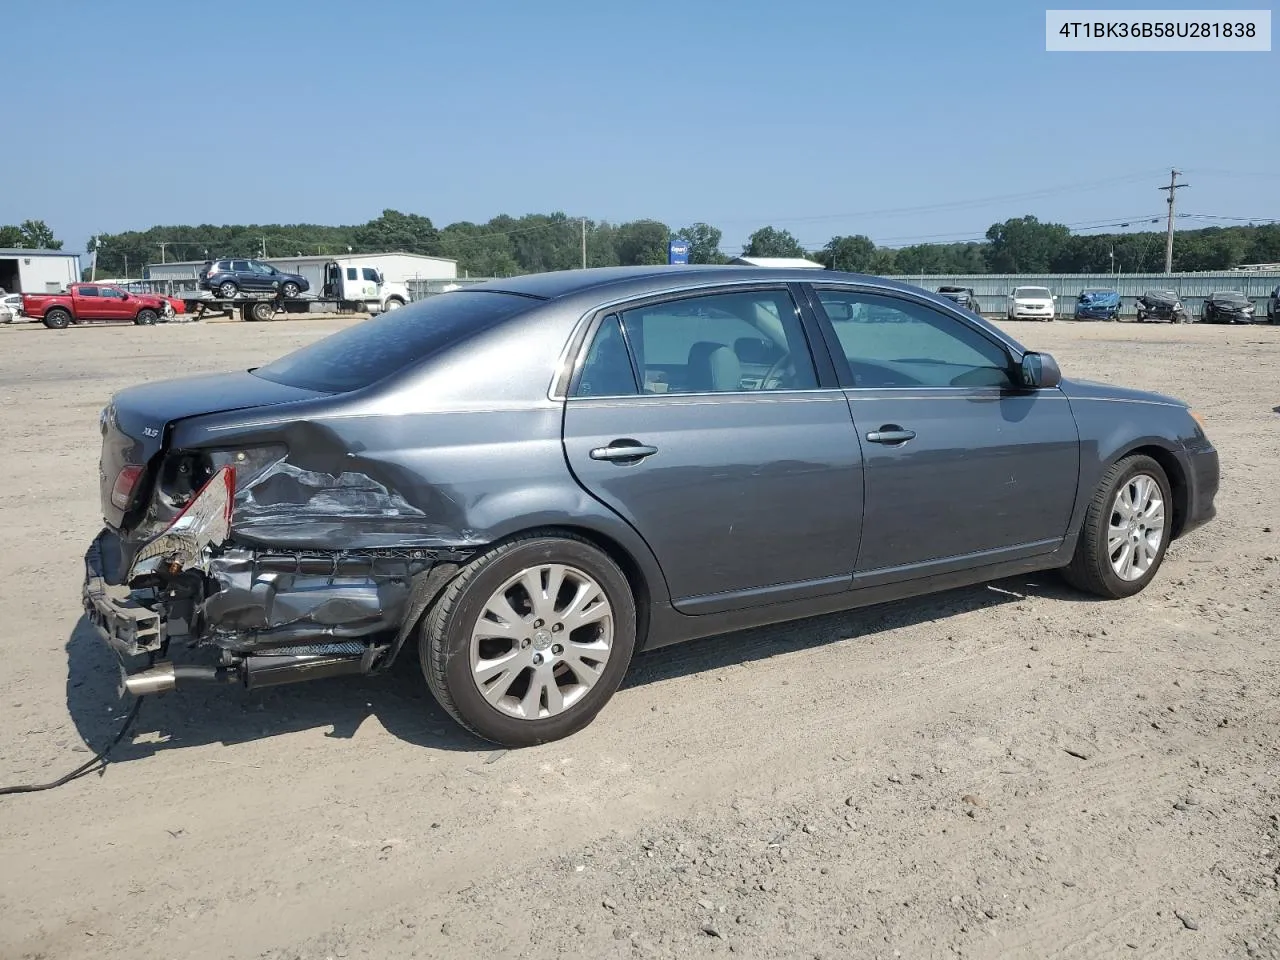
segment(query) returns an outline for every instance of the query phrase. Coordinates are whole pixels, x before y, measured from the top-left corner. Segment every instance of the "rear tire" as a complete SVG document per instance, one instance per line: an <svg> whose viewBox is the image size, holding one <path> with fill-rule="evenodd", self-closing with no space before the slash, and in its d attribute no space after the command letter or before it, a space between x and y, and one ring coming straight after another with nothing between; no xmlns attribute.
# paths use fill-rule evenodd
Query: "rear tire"
<svg viewBox="0 0 1280 960"><path fill-rule="evenodd" d="M426 614L419 631L419 657L429 689L444 709L465 728L484 739L512 748L548 742L570 736L588 725L616 691L629 665L636 641L636 609L629 582L613 560L586 540L566 533L531 533L503 542L471 560L457 575ZM590 683L578 683L580 667L571 666L575 646L580 657L586 644L596 644ZM575 627L570 609L601 611L592 595L600 595L608 611L601 619ZM486 614L504 606L519 618L508 631ZM564 586L550 597L550 574L544 583L543 570L560 569ZM527 575L547 593L537 600L521 583ZM482 662L505 663L509 655L512 665L485 676ZM534 719L527 718L525 702L530 703ZM566 688L558 685L567 679L576 681Z"/></svg>
<svg viewBox="0 0 1280 960"><path fill-rule="evenodd" d="M1105 473L1088 505L1072 561L1061 572L1068 583L1080 590L1109 599L1118 599L1138 594L1152 580L1161 565L1171 538L1173 514L1170 484L1163 468L1150 456L1135 454L1118 461ZM1133 501L1145 485L1144 480L1152 481L1158 489L1151 492L1152 504L1158 499L1158 510L1152 505L1131 516L1125 513L1124 498ZM1125 569L1125 558L1140 552L1148 556L1146 567L1136 565L1123 576L1118 568ZM1149 540L1158 515L1159 543L1152 550Z"/></svg>
<svg viewBox="0 0 1280 960"><path fill-rule="evenodd" d="M66 329L72 322L72 317L69 311L62 308L55 308L48 311L43 320L45 327L52 329Z"/></svg>
<svg viewBox="0 0 1280 960"><path fill-rule="evenodd" d="M270 321L274 318L275 312L275 308L273 304L267 301L260 301L253 304L249 309L249 318L255 321L262 322Z"/></svg>
<svg viewBox="0 0 1280 960"><path fill-rule="evenodd" d="M135 324L140 325L153 325L157 322L158 316L154 310L144 308L139 311L135 319Z"/></svg>
<svg viewBox="0 0 1280 960"><path fill-rule="evenodd" d="M231 281L225 281L218 286L218 292L219 296L225 299L234 299L238 294L239 290L237 285Z"/></svg>
<svg viewBox="0 0 1280 960"><path fill-rule="evenodd" d="M398 309L404 306L404 302L397 298L392 298L387 300L384 307L384 311L387 312Z"/></svg>

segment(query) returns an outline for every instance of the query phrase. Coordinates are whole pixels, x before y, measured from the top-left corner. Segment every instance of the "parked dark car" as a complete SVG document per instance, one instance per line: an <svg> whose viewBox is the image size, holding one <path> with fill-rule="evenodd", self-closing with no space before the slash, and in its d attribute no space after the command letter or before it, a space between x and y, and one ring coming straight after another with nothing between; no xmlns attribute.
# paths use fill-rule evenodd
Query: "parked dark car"
<svg viewBox="0 0 1280 960"><path fill-rule="evenodd" d="M1116 290L1092 288L1082 290L1078 296L1074 315L1076 320L1093 320L1118 321L1120 309L1120 295Z"/></svg>
<svg viewBox="0 0 1280 960"><path fill-rule="evenodd" d="M1251 300L1239 291L1217 291L1205 299L1202 307L1201 322L1210 323L1253 323L1255 309Z"/></svg>
<svg viewBox="0 0 1280 960"><path fill-rule="evenodd" d="M937 290L940 295L952 300L969 311L981 315L980 303L972 288L949 286L942 286Z"/></svg>
<svg viewBox="0 0 1280 960"><path fill-rule="evenodd" d="M1137 320L1142 323L1149 319L1166 320L1172 323L1191 323L1191 316L1182 303L1178 294L1173 291L1147 291L1136 301Z"/></svg>
<svg viewBox="0 0 1280 960"><path fill-rule="evenodd" d="M292 299L309 289L309 282L302 276L283 272L264 262L253 259L224 258L216 261L208 261L199 274L199 288L215 292L218 296L229 299L244 293L276 293L286 299Z"/></svg>
<svg viewBox="0 0 1280 960"><path fill-rule="evenodd" d="M450 714L483 738L514 746L554 740L583 728L615 692L636 650L1047 569L1060 569L1077 588L1113 599L1138 593L1154 578L1170 542L1214 517L1219 455L1187 405L1160 395L1062 378L1051 355L1028 351L996 327L945 299L902 283L850 274L755 268L662 266L558 272L492 281L437 296L351 327L253 370L149 383L118 392L102 413L101 497L105 526L86 553L85 611L121 657L126 689L143 694L215 679L256 686L343 674L380 674L415 642L429 689Z"/></svg>

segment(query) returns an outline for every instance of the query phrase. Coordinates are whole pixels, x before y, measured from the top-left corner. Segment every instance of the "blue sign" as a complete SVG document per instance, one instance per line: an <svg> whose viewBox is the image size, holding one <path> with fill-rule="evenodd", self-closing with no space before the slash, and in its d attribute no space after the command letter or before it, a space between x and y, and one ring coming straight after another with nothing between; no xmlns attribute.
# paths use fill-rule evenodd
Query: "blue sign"
<svg viewBox="0 0 1280 960"><path fill-rule="evenodd" d="M678 238L669 242L668 265L689 264L689 254L690 246L687 241Z"/></svg>

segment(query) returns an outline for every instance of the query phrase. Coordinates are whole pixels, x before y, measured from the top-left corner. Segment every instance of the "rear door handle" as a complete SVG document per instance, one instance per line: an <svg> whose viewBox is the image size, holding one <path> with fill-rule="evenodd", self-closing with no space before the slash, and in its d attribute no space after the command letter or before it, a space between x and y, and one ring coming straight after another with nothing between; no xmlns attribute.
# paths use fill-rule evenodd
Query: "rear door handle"
<svg viewBox="0 0 1280 960"><path fill-rule="evenodd" d="M866 439L870 442L885 444L899 444L913 439L916 435L913 430L903 428L895 424L883 425L878 431L867 432Z"/></svg>
<svg viewBox="0 0 1280 960"><path fill-rule="evenodd" d="M591 449L589 453L590 458L594 460L627 463L637 462L658 452L656 447L642 444L635 440L629 439L618 439L613 441L608 446Z"/></svg>

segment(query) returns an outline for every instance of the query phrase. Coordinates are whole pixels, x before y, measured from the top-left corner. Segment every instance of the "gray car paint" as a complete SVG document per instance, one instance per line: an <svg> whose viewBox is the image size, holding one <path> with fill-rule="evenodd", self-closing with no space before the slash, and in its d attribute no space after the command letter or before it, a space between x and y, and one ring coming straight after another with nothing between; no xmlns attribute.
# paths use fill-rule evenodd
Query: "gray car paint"
<svg viewBox="0 0 1280 960"><path fill-rule="evenodd" d="M122 424L163 418L167 450L228 449L283 442L290 448L287 467L263 474L238 494L232 536L258 550L354 551L412 547L469 553L519 531L550 527L575 530L595 538L622 562L640 596L642 644L651 647L723 631L873 603L1065 563L1071 556L1086 503L1108 466L1133 448L1158 450L1186 504L1175 509L1176 534L1210 517L1217 483L1217 457L1181 403L1134 391L1070 382L1048 391L908 404L903 396L872 396L851 388L813 335L821 387L790 404L781 396L711 395L702 402L626 403L626 409L564 398L589 325L600 310L632 299L729 285L786 282L805 293L814 273L737 267L662 267L559 272L490 282L471 289L504 290L530 298L528 311L362 391L318 396L238 373L229 381L175 381L121 392L113 403ZM1004 345L1016 366L1024 350L1003 332L948 300L902 283L826 272L821 279L922 301ZM584 461L583 450L616 437L659 436L663 453L633 466ZM926 426L926 442L869 451L859 438L872 422L905 418ZM141 453L154 457L158 444L108 438L113 457ZM746 413L763 423L768 442L752 449L742 418ZM946 503L980 503L983 508L947 526ZM356 511L343 502L341 477L375 508ZM815 297L803 305L808 332L827 323ZM903 551L904 540L937 539L925 552ZM274 512L252 497L272 483ZM107 521L129 538L128 524L104 508ZM290 601L292 623L315 617ZM980 422L954 416L977 409L984 411ZM697 441L677 440L696 426ZM993 493L1011 479L1009 496Z"/></svg>

